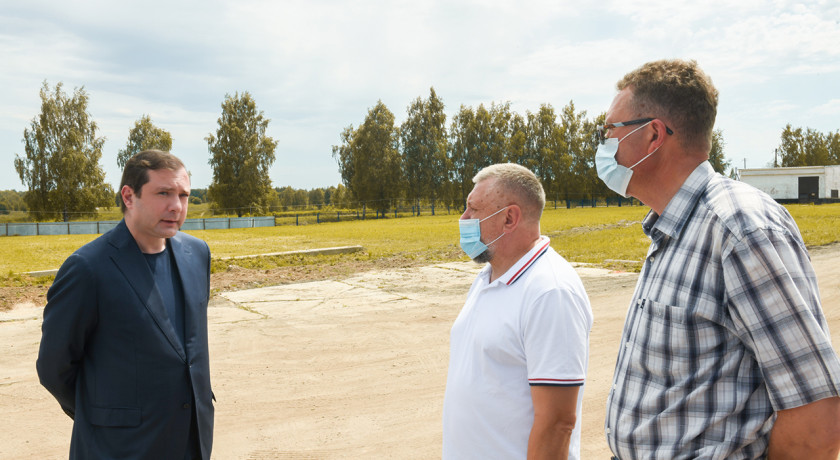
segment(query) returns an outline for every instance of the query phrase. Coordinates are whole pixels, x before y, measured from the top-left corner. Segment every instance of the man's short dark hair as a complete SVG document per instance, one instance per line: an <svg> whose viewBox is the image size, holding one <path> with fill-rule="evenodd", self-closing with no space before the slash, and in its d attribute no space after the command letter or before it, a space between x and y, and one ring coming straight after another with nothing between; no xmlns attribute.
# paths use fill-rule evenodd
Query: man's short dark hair
<svg viewBox="0 0 840 460"><path fill-rule="evenodd" d="M123 186L129 186L133 191L136 196L140 197L142 186L149 181L148 170L168 169L172 171L177 171L181 169L186 169L182 161L178 158L170 153L159 150L145 150L135 155L126 162L122 176L121 183L119 189L122 190ZM125 214L126 207L120 194L120 201L121 211Z"/></svg>
<svg viewBox="0 0 840 460"><path fill-rule="evenodd" d="M718 98L718 93L709 76L705 74L694 60L671 59L649 62L624 76L616 85L619 91L629 87L633 94L631 103L637 117L668 117L674 131L679 131L687 145L701 145L708 151L711 145L712 133L715 121Z"/></svg>

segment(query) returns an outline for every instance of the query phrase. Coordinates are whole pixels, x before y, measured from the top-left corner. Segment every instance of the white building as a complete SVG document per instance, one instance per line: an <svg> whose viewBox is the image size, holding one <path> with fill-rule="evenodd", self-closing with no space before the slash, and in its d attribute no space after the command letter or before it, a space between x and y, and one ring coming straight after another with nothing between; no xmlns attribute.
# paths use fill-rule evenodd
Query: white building
<svg viewBox="0 0 840 460"><path fill-rule="evenodd" d="M780 202L813 202L840 201L840 165L836 166L816 166L745 169L739 170L740 180L768 193L771 197Z"/></svg>

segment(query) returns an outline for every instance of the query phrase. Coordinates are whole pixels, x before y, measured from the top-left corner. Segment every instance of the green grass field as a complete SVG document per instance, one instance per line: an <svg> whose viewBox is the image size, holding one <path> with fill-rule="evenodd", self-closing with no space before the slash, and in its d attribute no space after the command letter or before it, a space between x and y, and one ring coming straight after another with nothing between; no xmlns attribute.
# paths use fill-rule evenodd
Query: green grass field
<svg viewBox="0 0 840 460"><path fill-rule="evenodd" d="M189 233L208 242L214 257L214 270L224 269L228 263L217 259L226 257L339 246L362 245L365 252L348 255L324 257L304 263L330 263L343 256L369 260L399 255L431 262L467 259L458 250L458 214L433 216L375 219L295 226L291 225L265 228L195 231ZM647 249L648 240L642 232L639 223L648 210L641 206L626 207L547 209L541 221L542 233L551 237L553 247L570 261L594 263L609 267L637 269ZM12 274L57 268L72 252L99 235L59 235L0 237L0 275L0 285L11 283ZM826 205L791 205L787 207L797 222L807 245L816 246L840 241L840 204ZM237 265L253 268L266 268L303 263L301 257L262 258L251 262L236 261Z"/></svg>

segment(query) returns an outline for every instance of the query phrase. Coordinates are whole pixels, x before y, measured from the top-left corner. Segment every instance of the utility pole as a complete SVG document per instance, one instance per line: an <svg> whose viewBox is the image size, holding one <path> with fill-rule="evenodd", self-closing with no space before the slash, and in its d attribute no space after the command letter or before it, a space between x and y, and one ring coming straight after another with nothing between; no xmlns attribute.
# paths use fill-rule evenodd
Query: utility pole
<svg viewBox="0 0 840 460"><path fill-rule="evenodd" d="M744 158L744 169L746 169L746 158Z"/></svg>

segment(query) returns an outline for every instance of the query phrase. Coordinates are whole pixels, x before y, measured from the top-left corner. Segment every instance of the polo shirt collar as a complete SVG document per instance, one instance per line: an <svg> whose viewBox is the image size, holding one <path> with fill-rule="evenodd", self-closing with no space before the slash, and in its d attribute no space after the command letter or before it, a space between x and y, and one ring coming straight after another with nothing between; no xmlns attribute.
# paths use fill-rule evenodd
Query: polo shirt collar
<svg viewBox="0 0 840 460"><path fill-rule="evenodd" d="M491 284L498 283L502 283L509 286L516 282L539 258L547 252L550 246L550 239L542 235L533 248L521 258L503 275ZM489 263L486 268L488 278L489 276L490 268Z"/></svg>
<svg viewBox="0 0 840 460"><path fill-rule="evenodd" d="M692 212L705 190L708 183L715 174L714 169L708 161L704 161L690 174L673 198L669 201L661 215L657 215L651 210L642 222L644 232L653 237L653 233L660 233L672 238L676 238L685 226Z"/></svg>

